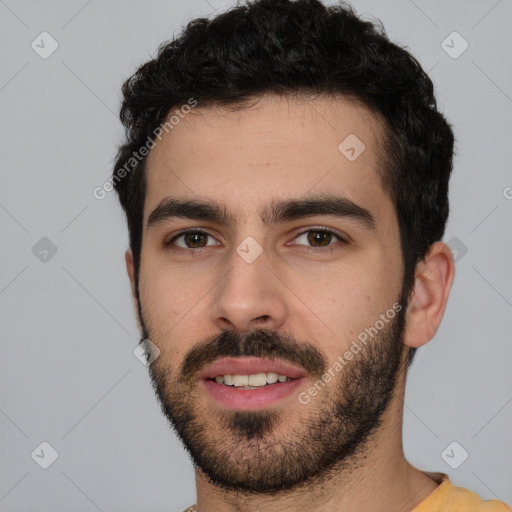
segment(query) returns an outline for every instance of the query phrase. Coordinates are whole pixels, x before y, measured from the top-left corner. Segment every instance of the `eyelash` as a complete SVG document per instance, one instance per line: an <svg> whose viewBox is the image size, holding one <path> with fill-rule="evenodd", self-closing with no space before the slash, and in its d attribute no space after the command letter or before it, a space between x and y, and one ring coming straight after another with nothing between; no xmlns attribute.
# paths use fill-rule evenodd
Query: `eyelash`
<svg viewBox="0 0 512 512"><path fill-rule="evenodd" d="M331 234L343 245L350 243L346 239L336 232L328 228L322 227L314 228L310 228L297 234L294 238L295 239L303 235L311 232ZM215 238L209 232L198 229L189 229L181 231L175 235L169 240L164 242L164 247L169 248L173 246L175 241L187 234L203 234ZM333 250L333 242L326 246L304 246L315 251L329 251ZM174 250L197 251L210 247L206 246L197 248L188 248L175 246ZM300 246L304 244L296 244Z"/></svg>

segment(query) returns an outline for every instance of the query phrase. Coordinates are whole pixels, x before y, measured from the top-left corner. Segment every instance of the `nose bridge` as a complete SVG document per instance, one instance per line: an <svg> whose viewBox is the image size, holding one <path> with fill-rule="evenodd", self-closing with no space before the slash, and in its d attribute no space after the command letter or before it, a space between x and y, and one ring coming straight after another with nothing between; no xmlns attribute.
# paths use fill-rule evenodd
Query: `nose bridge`
<svg viewBox="0 0 512 512"><path fill-rule="evenodd" d="M227 261L228 271L217 287L212 306L212 321L221 329L249 330L259 327L276 328L284 322L286 308L283 295L272 271L268 268L270 261L262 246L253 237L246 237L231 253Z"/></svg>

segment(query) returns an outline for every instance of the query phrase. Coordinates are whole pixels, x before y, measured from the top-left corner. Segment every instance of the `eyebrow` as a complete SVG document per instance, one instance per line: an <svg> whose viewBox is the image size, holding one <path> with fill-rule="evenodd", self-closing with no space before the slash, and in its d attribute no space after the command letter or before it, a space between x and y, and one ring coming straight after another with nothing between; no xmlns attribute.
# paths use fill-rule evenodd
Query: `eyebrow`
<svg viewBox="0 0 512 512"><path fill-rule="evenodd" d="M310 196L302 198L270 201L260 213L260 218L265 225L271 226L281 223L313 216L321 215L352 219L356 221L363 227L370 230L376 230L376 224L374 216L366 209L343 196L322 196ZM227 212L225 205L220 205L209 200L201 200L166 198L150 213L147 223L148 229L162 222L176 218L183 218L195 220L208 221L225 226L235 224L235 217Z"/></svg>

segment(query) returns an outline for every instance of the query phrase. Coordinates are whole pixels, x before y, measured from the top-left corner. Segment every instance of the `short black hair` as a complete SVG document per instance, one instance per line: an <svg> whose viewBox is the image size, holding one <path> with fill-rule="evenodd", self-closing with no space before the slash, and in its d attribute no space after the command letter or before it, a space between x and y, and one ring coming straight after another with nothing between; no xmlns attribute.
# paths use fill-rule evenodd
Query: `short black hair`
<svg viewBox="0 0 512 512"><path fill-rule="evenodd" d="M234 7L212 18L200 18L190 21L176 38L160 46L157 56L140 67L123 85L123 102L119 116L125 128L126 140L119 148L114 166L113 181L127 219L136 275L138 279L142 238L145 191L145 158L133 159L133 154L155 137L155 132L167 119L171 110L189 104L192 98L198 107L223 106L235 109L244 108L252 100L267 94L283 95L343 96L359 102L378 115L385 129L385 140L378 142L383 149L382 184L394 202L400 231L403 260L403 297L408 297L413 288L416 264L424 258L432 244L443 237L449 212L448 187L452 166L454 138L452 129L437 108L432 82L419 63L408 51L389 40L380 22L365 21L345 2L327 7L317 0L254 0ZM121 180L118 170L126 169ZM410 349L409 364L414 352Z"/></svg>

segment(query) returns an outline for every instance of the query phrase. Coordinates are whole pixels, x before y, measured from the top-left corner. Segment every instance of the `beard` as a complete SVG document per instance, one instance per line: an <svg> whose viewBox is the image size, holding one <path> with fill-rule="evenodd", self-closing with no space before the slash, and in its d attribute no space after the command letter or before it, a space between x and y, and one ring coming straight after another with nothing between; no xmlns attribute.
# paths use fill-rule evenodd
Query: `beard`
<svg viewBox="0 0 512 512"><path fill-rule="evenodd" d="M244 335L234 331L225 331L197 345L186 354L180 367L172 371L165 357L159 357L148 366L152 384L163 413L189 453L195 468L200 470L213 484L224 489L238 492L270 495L308 486L343 470L353 469L362 457L372 435L382 425L382 417L393 396L397 380L403 367L405 312L405 306L334 376L306 406L298 400L292 411L293 415L299 410L300 422L293 418L288 426L286 408L272 408L250 411L222 410L207 402L196 377L197 371L221 357L250 356L283 360L303 368L314 384L329 369L327 359L314 345L268 329L258 329ZM151 339L141 315L143 339Z"/></svg>

